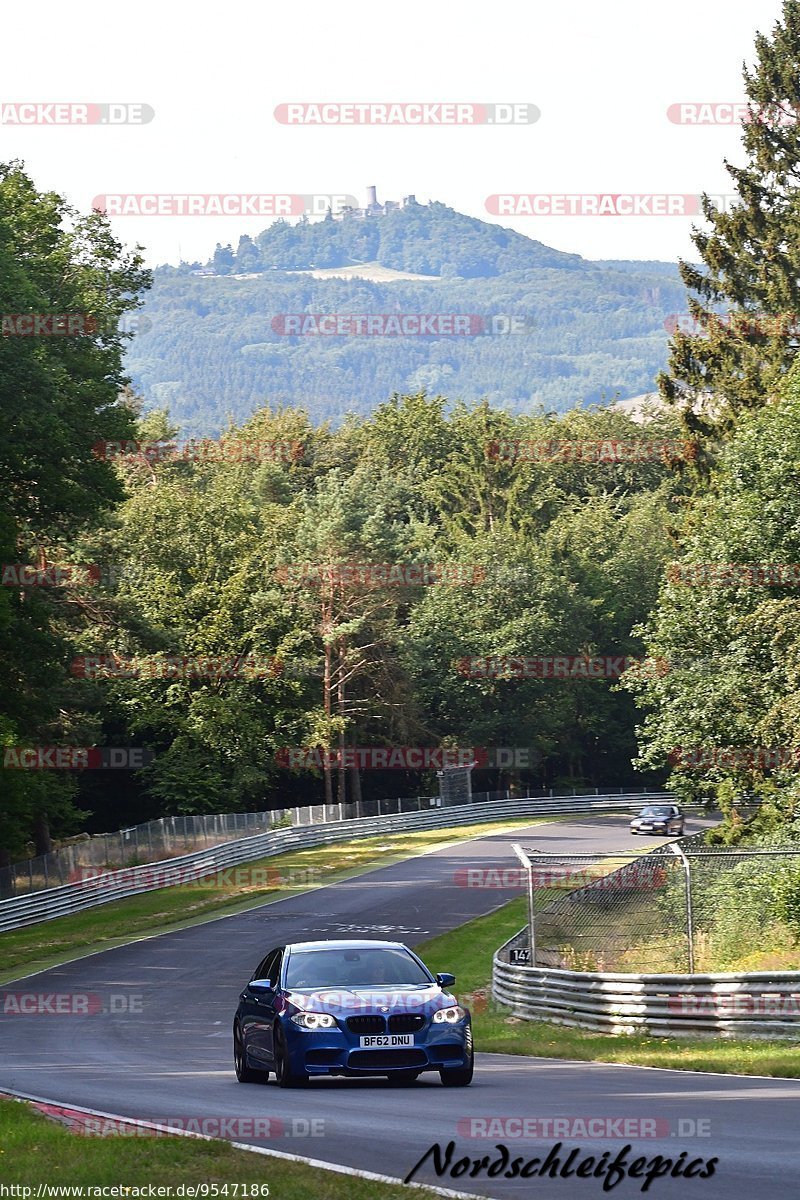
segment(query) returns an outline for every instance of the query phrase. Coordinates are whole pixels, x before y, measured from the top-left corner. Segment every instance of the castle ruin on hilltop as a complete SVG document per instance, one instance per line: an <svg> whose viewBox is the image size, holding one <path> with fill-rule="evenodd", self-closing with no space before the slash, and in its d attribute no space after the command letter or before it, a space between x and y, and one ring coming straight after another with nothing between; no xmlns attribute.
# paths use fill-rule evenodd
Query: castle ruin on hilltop
<svg viewBox="0 0 800 1200"><path fill-rule="evenodd" d="M367 188L367 202L365 207L361 208L350 206L343 206L339 212L332 214L336 220L348 217L363 219L374 216L384 215L392 211L403 209L417 204L416 197L412 194L406 196L400 201L387 200L382 204L377 201L377 187L373 185Z"/></svg>

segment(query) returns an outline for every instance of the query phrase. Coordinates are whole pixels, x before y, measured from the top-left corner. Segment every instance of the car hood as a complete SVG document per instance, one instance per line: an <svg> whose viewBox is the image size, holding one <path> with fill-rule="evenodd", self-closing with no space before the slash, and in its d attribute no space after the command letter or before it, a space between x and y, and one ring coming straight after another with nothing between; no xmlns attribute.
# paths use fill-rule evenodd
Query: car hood
<svg viewBox="0 0 800 1200"><path fill-rule="evenodd" d="M393 985L387 985L382 987L358 988L335 988L291 989L285 993L286 1002L301 1010L308 1010L346 1016L385 1010L402 1011L427 1015L443 1007L449 1007L456 1004L455 996L436 985L424 987Z"/></svg>

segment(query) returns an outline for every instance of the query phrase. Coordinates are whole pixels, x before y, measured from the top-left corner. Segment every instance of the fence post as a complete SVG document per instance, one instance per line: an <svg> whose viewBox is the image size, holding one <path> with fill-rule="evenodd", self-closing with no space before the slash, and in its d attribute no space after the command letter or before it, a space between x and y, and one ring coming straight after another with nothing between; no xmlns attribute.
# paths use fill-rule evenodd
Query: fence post
<svg viewBox="0 0 800 1200"><path fill-rule="evenodd" d="M513 844L512 848L526 870L527 878L528 917L530 962L531 967L536 967L535 898L532 867L529 857L520 844Z"/></svg>
<svg viewBox="0 0 800 1200"><path fill-rule="evenodd" d="M684 871L686 898L686 917L689 973L694 975L693 909L692 905L691 870L687 856L677 843L669 842L669 848L682 862Z"/></svg>

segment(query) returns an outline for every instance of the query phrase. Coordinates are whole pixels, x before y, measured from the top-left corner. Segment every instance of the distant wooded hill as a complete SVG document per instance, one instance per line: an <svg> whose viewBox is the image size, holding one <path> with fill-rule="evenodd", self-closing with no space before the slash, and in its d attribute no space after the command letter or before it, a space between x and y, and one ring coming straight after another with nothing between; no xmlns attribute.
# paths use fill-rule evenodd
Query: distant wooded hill
<svg viewBox="0 0 800 1200"><path fill-rule="evenodd" d="M382 216L290 224L278 221L255 238L241 237L237 249L219 246L209 263L159 268L126 362L135 385L150 406L168 407L187 435L209 434L267 404L305 405L314 420L340 421L348 411L367 414L394 392L428 391L470 401L483 397L516 413L542 408L560 412L589 403L622 399L652 390L655 374L666 364L667 318L686 309L685 293L674 265L656 262L595 262L557 251L514 231L459 214L441 203L409 206ZM472 317L467 336L445 332L393 336L386 332L288 335L283 314L466 314ZM366 278L317 278L289 273L366 264L432 278L379 282Z"/></svg>

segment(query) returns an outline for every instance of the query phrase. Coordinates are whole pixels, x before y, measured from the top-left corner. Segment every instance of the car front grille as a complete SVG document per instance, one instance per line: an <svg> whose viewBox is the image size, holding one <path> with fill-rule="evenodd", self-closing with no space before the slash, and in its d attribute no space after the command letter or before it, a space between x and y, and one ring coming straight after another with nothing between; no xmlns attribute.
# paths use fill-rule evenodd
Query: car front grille
<svg viewBox="0 0 800 1200"><path fill-rule="evenodd" d="M426 1066L428 1060L424 1051L420 1049L405 1048L407 1049L382 1049L353 1051L348 1057L348 1067L356 1069L374 1070L409 1067Z"/></svg>
<svg viewBox="0 0 800 1200"><path fill-rule="evenodd" d="M384 1017L377 1015L360 1015L347 1018L346 1024L349 1031L360 1035L381 1034L385 1033L386 1023Z"/></svg>
<svg viewBox="0 0 800 1200"><path fill-rule="evenodd" d="M425 1018L419 1014L397 1014L389 1017L388 1024L389 1032L394 1033L410 1033L421 1029L425 1023Z"/></svg>

